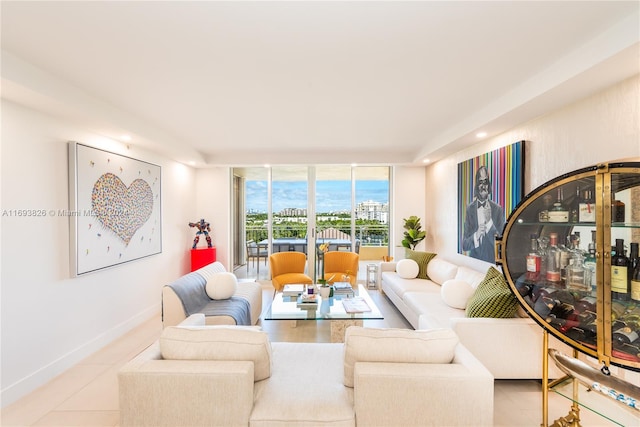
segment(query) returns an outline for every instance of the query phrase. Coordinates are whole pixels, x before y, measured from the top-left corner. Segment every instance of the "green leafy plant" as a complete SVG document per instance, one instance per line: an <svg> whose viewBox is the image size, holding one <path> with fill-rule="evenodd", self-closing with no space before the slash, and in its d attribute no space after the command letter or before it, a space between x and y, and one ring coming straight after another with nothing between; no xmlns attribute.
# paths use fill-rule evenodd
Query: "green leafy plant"
<svg viewBox="0 0 640 427"><path fill-rule="evenodd" d="M404 229L406 230L403 235L404 237L401 243L403 247L414 250L417 245L426 238L426 232L421 230L420 218L416 216L411 216L408 218L403 219L404 223Z"/></svg>

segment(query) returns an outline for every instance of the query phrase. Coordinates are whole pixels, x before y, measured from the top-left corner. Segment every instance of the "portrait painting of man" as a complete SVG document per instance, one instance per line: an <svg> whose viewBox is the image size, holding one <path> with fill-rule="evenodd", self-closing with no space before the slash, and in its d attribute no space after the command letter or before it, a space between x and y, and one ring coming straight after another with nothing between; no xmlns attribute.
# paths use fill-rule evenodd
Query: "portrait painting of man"
<svg viewBox="0 0 640 427"><path fill-rule="evenodd" d="M459 252L474 258L493 263L495 259L495 235L501 235L509 213L515 208L523 196L524 140L458 164L458 185L459 207L458 211L459 231Z"/></svg>

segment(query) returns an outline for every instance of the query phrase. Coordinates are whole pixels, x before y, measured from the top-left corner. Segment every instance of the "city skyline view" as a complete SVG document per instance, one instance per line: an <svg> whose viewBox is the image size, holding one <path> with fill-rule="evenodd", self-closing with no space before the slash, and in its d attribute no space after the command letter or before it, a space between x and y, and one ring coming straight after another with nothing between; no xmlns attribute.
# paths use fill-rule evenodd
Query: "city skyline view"
<svg viewBox="0 0 640 427"><path fill-rule="evenodd" d="M348 211L351 209L351 180L326 180L316 182L316 213ZM274 181L272 190L273 194L273 212L279 212L288 208L294 208L307 209L307 181ZM355 204L370 200L382 203L389 203L389 182L382 180L357 180L355 188ZM246 182L246 212L267 212L267 182L263 180L259 181L247 181Z"/></svg>

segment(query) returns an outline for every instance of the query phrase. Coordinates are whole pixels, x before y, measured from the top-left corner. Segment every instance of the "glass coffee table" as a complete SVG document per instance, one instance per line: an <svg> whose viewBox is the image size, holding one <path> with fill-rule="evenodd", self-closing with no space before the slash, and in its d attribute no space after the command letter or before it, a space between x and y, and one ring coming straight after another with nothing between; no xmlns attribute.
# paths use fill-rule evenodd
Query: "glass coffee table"
<svg viewBox="0 0 640 427"><path fill-rule="evenodd" d="M344 342L345 329L350 326L362 326L364 320L383 320L383 316L363 285L359 285L352 296L342 295L337 295L324 299L317 293L315 302L303 302L299 296L285 296L281 291L276 294L269 308L262 318L266 320L290 320L294 321L303 320L330 320L331 334L331 342Z"/></svg>

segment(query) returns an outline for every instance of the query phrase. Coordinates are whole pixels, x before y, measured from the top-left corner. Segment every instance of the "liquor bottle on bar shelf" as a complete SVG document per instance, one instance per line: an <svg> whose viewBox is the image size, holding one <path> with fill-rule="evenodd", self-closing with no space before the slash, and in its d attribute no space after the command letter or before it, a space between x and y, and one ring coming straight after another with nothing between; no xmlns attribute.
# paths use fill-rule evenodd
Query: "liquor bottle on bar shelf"
<svg viewBox="0 0 640 427"><path fill-rule="evenodd" d="M633 297L632 281L634 280L634 274L640 262L639 253L639 246L637 242L632 242L630 245L631 250L630 251L628 271L628 276L629 296L632 301L638 301L635 299Z"/></svg>
<svg viewBox="0 0 640 427"><path fill-rule="evenodd" d="M618 301L612 301L611 307L612 313L612 321L614 321L619 318L620 318L624 315L627 310L627 306L623 303Z"/></svg>
<svg viewBox="0 0 640 427"><path fill-rule="evenodd" d="M543 208L538 214L538 221L541 222L549 222L549 212L553 204L553 196L549 194L545 194L542 198L542 202Z"/></svg>
<svg viewBox="0 0 640 427"><path fill-rule="evenodd" d="M621 200L616 200L612 192L611 221L617 223L625 223L625 205Z"/></svg>
<svg viewBox="0 0 640 427"><path fill-rule="evenodd" d="M530 234L530 251L526 258L527 280L533 282L538 282L541 270L541 258L539 253L538 244L538 234Z"/></svg>
<svg viewBox="0 0 640 427"><path fill-rule="evenodd" d="M592 294L596 292L596 255L595 257L596 249L595 236L596 230L591 231L592 236L592 240L588 246L588 252L585 258L584 263L585 270L588 272L587 276L585 280L587 284L588 292Z"/></svg>
<svg viewBox="0 0 640 427"><path fill-rule="evenodd" d="M546 281L559 284L561 280L560 254L560 250L557 245L558 241L558 233L549 233L549 247L547 251L546 276Z"/></svg>
<svg viewBox="0 0 640 427"><path fill-rule="evenodd" d="M581 200L580 187L576 185L576 194L571 204L569 211L569 222L574 223L579 222L579 212Z"/></svg>
<svg viewBox="0 0 640 427"><path fill-rule="evenodd" d="M639 331L640 333L640 324L636 321L628 320L624 320L617 321L612 328L613 329L612 337L614 346L619 348L623 346L623 344L629 344L640 338Z"/></svg>
<svg viewBox="0 0 640 427"><path fill-rule="evenodd" d="M583 252L580 248L581 237L581 233L578 231L575 232L570 235L570 247L572 251L578 251Z"/></svg>
<svg viewBox="0 0 640 427"><path fill-rule="evenodd" d="M578 222L595 222L596 219L595 214L595 203L592 190L584 190L583 197L579 204Z"/></svg>
<svg viewBox="0 0 640 427"><path fill-rule="evenodd" d="M595 321L589 324L575 326L567 331L566 335L573 340L584 344L594 346L597 340L596 327L596 323Z"/></svg>
<svg viewBox="0 0 640 427"><path fill-rule="evenodd" d="M625 301L630 301L630 284L628 271L629 265L629 260L624 253L624 239L616 239L615 255L611 257L611 285L612 297L614 300Z"/></svg>
<svg viewBox="0 0 640 427"><path fill-rule="evenodd" d="M567 277L568 271L568 267L570 263L572 255L571 245L570 240L571 236L567 236L567 245L558 244L558 248L560 252L560 281L562 285L566 287L568 282Z"/></svg>
<svg viewBox="0 0 640 427"><path fill-rule="evenodd" d="M574 251L569 266L567 266L567 288L573 290L586 292L591 290L589 289L587 283L587 271L584 266L584 257L580 251Z"/></svg>
<svg viewBox="0 0 640 427"><path fill-rule="evenodd" d="M628 344L624 344L618 349L621 351L636 357L636 358L640 359L640 338L639 338L634 341Z"/></svg>
<svg viewBox="0 0 640 427"><path fill-rule="evenodd" d="M640 303L640 259L639 259L632 275L630 283L630 288L631 294L630 296L631 300L637 303Z"/></svg>
<svg viewBox="0 0 640 427"><path fill-rule="evenodd" d="M556 223L567 223L569 220L569 213L567 208L564 203L563 190L560 186L557 190L557 198L552 207L548 213L548 221Z"/></svg>
<svg viewBox="0 0 640 427"><path fill-rule="evenodd" d="M548 321L551 318L566 319L575 311L575 296L568 290L550 287L540 289L539 293L534 305L534 311L544 318Z"/></svg>
<svg viewBox="0 0 640 427"><path fill-rule="evenodd" d="M596 313L596 305L597 301L596 297L592 296L585 296L577 301L575 305L576 310L580 313Z"/></svg>
<svg viewBox="0 0 640 427"><path fill-rule="evenodd" d="M538 253L540 257L541 263L540 270L540 274L539 276L541 280L545 278L547 270L547 257L549 245L549 236L542 236L537 239Z"/></svg>

